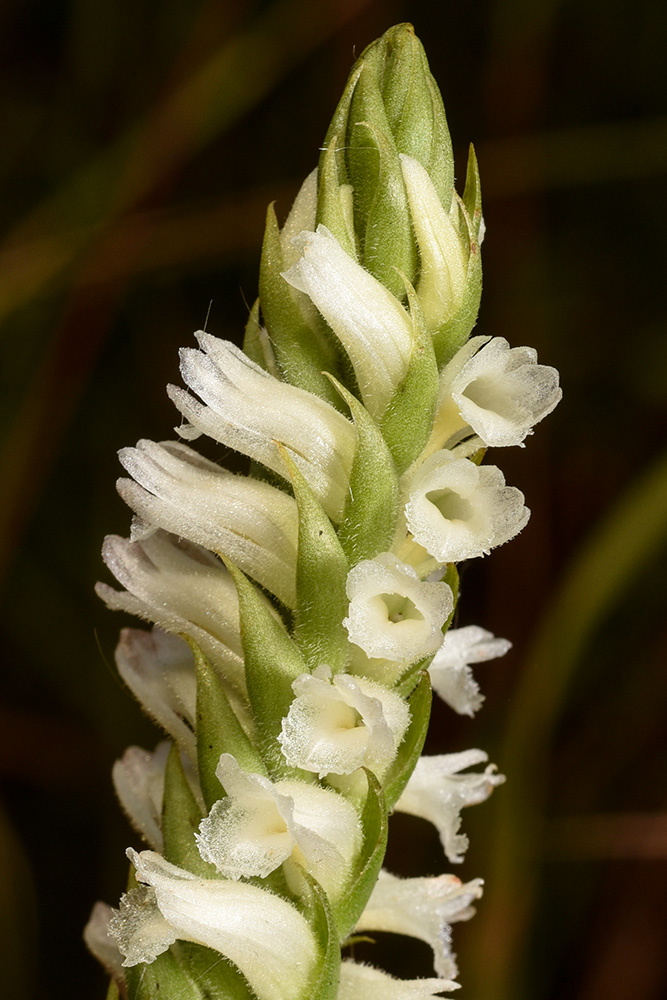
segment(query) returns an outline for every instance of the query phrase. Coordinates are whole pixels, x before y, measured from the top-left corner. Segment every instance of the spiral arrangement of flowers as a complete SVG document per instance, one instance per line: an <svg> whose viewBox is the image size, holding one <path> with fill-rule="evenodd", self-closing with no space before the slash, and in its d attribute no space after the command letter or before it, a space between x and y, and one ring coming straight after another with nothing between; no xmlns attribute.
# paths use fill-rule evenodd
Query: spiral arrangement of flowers
<svg viewBox="0 0 667 1000"><path fill-rule="evenodd" d="M107 537L103 558L123 589L97 585L106 604L152 622L153 630L124 629L116 654L119 675L169 738L152 752L131 747L113 769L120 803L149 847L130 851L132 881L117 910L98 903L86 931L87 944L113 975L109 997L197 1000L204 997L268 1000L399 1000L432 996L456 987L449 924L471 917L481 880L463 883L453 875L402 879L383 869L389 813L394 810L425 818L437 827L448 862L460 863L468 843L459 826L462 807L483 801L504 778L496 773L481 750L422 757L433 689L457 712L473 715L483 701L470 665L503 654L510 644L478 627L450 629L458 597L457 565L514 538L530 517L520 490L507 485L500 468L483 462L487 448L519 445L561 398L556 370L538 364L534 350L487 336L470 337L479 306L483 228L479 176L472 148L462 197L454 189L452 149L442 101L411 25L398 25L366 49L355 64L323 145L319 166L307 177L282 228L269 207L260 267L259 296L247 325L243 350L206 332L180 354L183 383L167 390L182 418L175 441L142 441L119 454L126 472L117 487L135 515L129 539ZM406 981L341 956L341 949L355 932L391 931L423 939L434 949L434 979ZM232 474L185 444L204 435L250 459L248 475Z"/></svg>

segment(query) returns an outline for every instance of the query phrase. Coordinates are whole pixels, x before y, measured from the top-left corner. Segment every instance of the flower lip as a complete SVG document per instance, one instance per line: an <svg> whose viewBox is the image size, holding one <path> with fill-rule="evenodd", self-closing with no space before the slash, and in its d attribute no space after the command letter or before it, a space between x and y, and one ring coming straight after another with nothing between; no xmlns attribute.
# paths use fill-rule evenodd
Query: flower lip
<svg viewBox="0 0 667 1000"><path fill-rule="evenodd" d="M488 446L504 446L521 445L534 426L554 409L562 397L558 371L554 368L537 363L537 354L534 349L526 347L511 348L504 338L474 337L466 344L445 368L442 373L439 406L443 406L449 396L457 406L462 418Z"/></svg>
<svg viewBox="0 0 667 1000"><path fill-rule="evenodd" d="M399 662L410 663L434 653L442 643L442 627L453 610L453 594L446 583L425 583L420 580L415 570L390 553L382 553L373 560L364 560L353 567L347 577L346 592L350 601L348 617L344 621L350 640L358 646L370 657L383 658Z"/></svg>
<svg viewBox="0 0 667 1000"><path fill-rule="evenodd" d="M524 504L523 494L515 487L507 487L501 471L495 466L479 466L465 458L457 458L454 453L444 450L432 454L415 473L412 480L409 499L405 509L407 526L416 541L441 563L454 562L487 554L491 549L513 538L527 523L530 513Z"/></svg>
<svg viewBox="0 0 667 1000"><path fill-rule="evenodd" d="M313 674L303 674L295 680L292 686L296 696L285 719L278 740L288 764L318 773L321 778L329 774L350 774L365 765L380 778L386 772L407 729L410 717L407 703L393 691L366 678L340 674L332 677L328 667L318 667Z"/></svg>

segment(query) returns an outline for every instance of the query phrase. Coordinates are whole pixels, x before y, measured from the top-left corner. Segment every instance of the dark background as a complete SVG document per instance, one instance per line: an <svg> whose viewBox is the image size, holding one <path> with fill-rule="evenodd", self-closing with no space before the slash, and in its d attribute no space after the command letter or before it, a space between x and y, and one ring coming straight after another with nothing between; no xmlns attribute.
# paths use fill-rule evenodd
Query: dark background
<svg viewBox="0 0 667 1000"><path fill-rule="evenodd" d="M93 583L108 577L98 552L106 532L128 533L129 513L115 494L116 450L140 437L166 438L177 419L163 385L178 380L177 351L203 323L212 299L209 331L238 340L253 299L265 205L275 197L283 219L301 180L310 171L355 53L395 22L411 19L424 44L447 107L461 178L469 139L478 147L488 233L484 246L485 290L478 331L536 347L542 361L560 368L565 400L523 448L491 456L526 494L534 516L520 539L465 569L459 625L476 622L514 641L510 655L476 670L488 699L477 720L459 719L438 705L429 749L434 753L481 745L510 777L490 802L463 816L473 845L458 875L487 879L477 918L455 929L465 999L655 1000L667 994L667 889L665 543L667 534L665 233L667 229L667 22L663 0L499 0L495 2L328 0L145 2L122 0L6 0L0 9L1 163L0 319L2 324L0 415L0 644L3 660L0 838L0 946L5 994L17 1000L103 997L105 980L79 939L93 900L117 901L126 876L125 845L135 842L114 800L108 770L128 742L154 746L156 735L114 675L113 650L121 620L93 597ZM389 863L405 875L437 873L444 865L435 833L426 823L395 817ZM402 938L385 951L386 967L398 974L429 975L429 949Z"/></svg>

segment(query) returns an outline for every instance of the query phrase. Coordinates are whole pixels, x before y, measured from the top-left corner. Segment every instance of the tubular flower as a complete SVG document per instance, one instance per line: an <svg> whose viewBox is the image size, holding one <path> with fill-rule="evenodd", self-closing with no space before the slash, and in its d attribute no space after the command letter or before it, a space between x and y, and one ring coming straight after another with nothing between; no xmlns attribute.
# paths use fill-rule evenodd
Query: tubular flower
<svg viewBox="0 0 667 1000"><path fill-rule="evenodd" d="M504 639L496 638L489 632L477 626L469 626L462 628L448 630L443 643L428 667L433 688L442 699L458 713L473 716L480 707L484 699L470 669L470 664L482 662L502 656L510 649L511 643Z"/></svg>
<svg viewBox="0 0 667 1000"><path fill-rule="evenodd" d="M502 473L496 466L478 466L466 458L457 458L455 453L444 450L435 453L419 468L412 481L410 497L405 509L407 525L415 540L440 563L455 562L488 554L491 549L510 540L526 525L530 514L521 492L513 487L507 487Z"/></svg>
<svg viewBox="0 0 667 1000"><path fill-rule="evenodd" d="M382 870L370 899L357 925L356 931L385 931L404 934L421 939L431 946L434 952L434 968L440 977L455 978L457 970L451 948L451 931L449 926L452 922L469 919L476 912L470 903L482 896L482 883L479 878L465 885L454 875L443 875L433 878L418 878L402 879Z"/></svg>
<svg viewBox="0 0 667 1000"><path fill-rule="evenodd" d="M328 512L334 519L339 516L348 488L348 479L354 454L355 436L353 427L338 411L312 394L278 381L247 357L234 345L200 331L197 335L202 350L184 349L181 353L181 369L184 381L204 401L200 404L183 390L172 385L169 389L170 397L189 423L178 428L180 435L188 439L196 438L202 432L252 458L286 478L287 472L276 443L284 445Z"/></svg>
<svg viewBox="0 0 667 1000"><path fill-rule="evenodd" d="M475 749L455 754L420 757L401 797L395 807L397 811L427 819L437 827L447 859L453 863L461 863L468 846L468 838L458 832L461 824L460 812L463 807L483 802L491 793L494 787L504 782L506 777L495 773L494 765L490 765L481 773L459 773L466 768L489 760L485 752Z"/></svg>
<svg viewBox="0 0 667 1000"><path fill-rule="evenodd" d="M410 663L434 653L443 642L442 627L453 610L453 595L448 584L422 582L415 570L390 553L382 553L373 560L363 560L350 571L345 590L350 601L349 616L344 621L350 640L361 648L369 656Z"/></svg>
<svg viewBox="0 0 667 1000"><path fill-rule="evenodd" d="M320 777L330 774L350 774L364 765L382 777L393 760L409 723L409 707L398 694L366 678L340 674L331 678L327 668L320 668L313 675L303 674L293 684L295 696L278 738L286 761L293 766L319 773Z"/></svg>
<svg viewBox="0 0 667 1000"><path fill-rule="evenodd" d="M510 644L475 626L448 631L459 596L457 562L485 554L515 536L529 520L523 497L495 466L480 464L484 445L520 444L559 399L556 373L538 364L533 351L472 334L481 290L482 209L477 162L471 149L463 195L454 191L454 162L444 109L420 43L409 25L397 25L366 49L357 61L326 135L318 167L305 180L282 230L272 206L267 213L256 302L250 312L242 349L201 330L181 355L182 385L167 390L181 416L180 437L190 443L203 434L248 460L248 475L232 473L198 454L189 443L141 441L119 453L127 474L117 485L134 514L130 538L107 537L102 556L121 589L98 583L98 593L110 608L136 614L153 630L123 629L115 657L122 680L168 737L153 753L131 746L114 766L113 779L122 807L150 850L127 852L135 871L117 909L97 903L84 935L90 949L116 981L110 993L131 1000L253 996L260 1000L421 1000L456 989L450 925L471 916L482 882L445 875L404 879L382 869L391 810L433 822L450 862L462 862L468 839L460 831L462 807L482 802L505 779L490 765L480 772L466 770L488 760L483 750L422 758L433 688L456 711L473 715L483 700L469 667L504 653ZM341 948L357 930L397 932L427 942L434 952L435 978L406 980L341 957Z"/></svg>

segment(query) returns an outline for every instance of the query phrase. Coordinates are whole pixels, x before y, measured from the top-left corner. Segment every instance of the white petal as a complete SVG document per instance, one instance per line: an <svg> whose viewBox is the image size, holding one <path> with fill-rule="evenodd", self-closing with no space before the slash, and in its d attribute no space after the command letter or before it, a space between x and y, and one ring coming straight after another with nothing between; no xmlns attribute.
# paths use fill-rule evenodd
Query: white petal
<svg viewBox="0 0 667 1000"><path fill-rule="evenodd" d="M347 254L326 227L319 225L316 232L303 231L294 243L302 256L283 276L290 285L308 294L341 342L351 360L364 403L375 418L380 418L407 371L413 348L413 328L411 319L403 307L385 287Z"/></svg>
<svg viewBox="0 0 667 1000"><path fill-rule="evenodd" d="M289 606L293 607L296 599L295 573L297 540L297 510L294 498L263 481L234 474L204 459L187 446L176 442L156 443L142 439L135 448L123 448L119 453L120 461L135 481L120 479L117 484L119 493L142 520L226 556Z"/></svg>
<svg viewBox="0 0 667 1000"><path fill-rule="evenodd" d="M557 369L537 364L537 355L533 348L522 347L510 349L508 342L503 338L474 338L470 345L466 345L461 356L456 355L442 372L439 396L439 407L446 405L449 396L456 405L463 419L488 446L520 445L532 430L533 426L553 410L562 397Z"/></svg>
<svg viewBox="0 0 667 1000"><path fill-rule="evenodd" d="M343 623L348 631L350 641L356 644L369 656L410 663L434 653L442 643L442 627L453 610L453 598L450 587L444 583L422 583L413 568L403 563L391 553L383 553L372 560L364 560L353 567L347 577L346 592L350 601L349 616Z"/></svg>
<svg viewBox="0 0 667 1000"><path fill-rule="evenodd" d="M461 862L468 845L467 836L458 833L461 822L460 812L463 807L480 803L490 795L494 787L504 782L504 776L494 773L494 765L489 765L483 773L459 774L464 769L489 759L483 751L475 749L456 754L421 757L401 797L395 807L397 811L424 818L437 826L447 859L453 863Z"/></svg>
<svg viewBox="0 0 667 1000"><path fill-rule="evenodd" d="M123 957L114 938L109 935L109 924L114 912L111 907L104 903L98 901L94 906L89 920L84 929L83 936L86 945L92 954L117 981L123 981L122 965Z"/></svg>
<svg viewBox="0 0 667 1000"><path fill-rule="evenodd" d="M467 459L457 457L451 452L443 450L430 456L415 473L410 490L410 498L405 510L407 525L415 540L440 562L455 562L487 554L491 549L513 538L527 523L530 512L525 506L523 494L515 487L507 487L501 471L495 466L478 466Z"/></svg>
<svg viewBox="0 0 667 1000"><path fill-rule="evenodd" d="M107 566L127 591L119 593L104 584L98 584L96 590L109 607L139 615L170 632L191 635L219 670L225 681L239 691L245 690L236 588L230 575L218 559L203 549L158 531L139 541L131 541L115 536L105 538L102 554Z"/></svg>
<svg viewBox="0 0 667 1000"><path fill-rule="evenodd" d="M429 329L436 330L457 312L466 287L469 247L462 243L456 228L441 202L428 173L419 161L406 155L400 155L400 161L420 254L421 270L417 291L426 323ZM456 199L452 205L456 210Z"/></svg>
<svg viewBox="0 0 667 1000"><path fill-rule="evenodd" d="M196 760L196 745L194 733L196 692L196 682L192 652L185 641L158 628L154 628L151 632L128 628L121 631L120 640L115 653L116 664L121 677L146 710L165 730L192 761Z"/></svg>
<svg viewBox="0 0 667 1000"><path fill-rule="evenodd" d="M112 777L115 789L122 806L135 828L140 832L151 847L158 851L162 849L161 817L165 767L170 745L167 741L162 741L153 753L134 746L129 747L120 759L115 762L112 769Z"/></svg>
<svg viewBox="0 0 667 1000"><path fill-rule="evenodd" d="M292 683L296 695L278 738L287 763L320 774L350 774L361 766L368 767L381 779L394 757L409 723L409 710L406 702L393 691L366 678L337 673L331 682L326 668L319 668L313 675L303 674Z"/></svg>
<svg viewBox="0 0 667 1000"><path fill-rule="evenodd" d="M167 862L160 856L148 851L138 854L130 849L128 855L136 867L138 879L154 888L158 908L176 938L202 944L226 955L240 970L261 1000L294 1000L307 995L308 985L316 966L317 948L311 926L290 902L250 884L225 880L201 879Z"/></svg>
<svg viewBox="0 0 667 1000"><path fill-rule="evenodd" d="M412 936L424 941L433 948L435 970L440 977L455 978L457 971L451 948L449 923L467 919L475 913L471 903L482 895L482 883L480 879L464 884L454 875L443 875L433 878L417 878L401 879L382 869L369 901L358 922L355 932L372 931L384 931Z"/></svg>
<svg viewBox="0 0 667 1000"><path fill-rule="evenodd" d="M477 626L468 626L458 629L451 629L446 633L444 643L436 654L428 668L433 688L444 701L460 714L472 716L480 707L484 699L473 677L470 664L484 661L503 656L512 646L508 640L496 638L489 632Z"/></svg>
<svg viewBox="0 0 667 1000"><path fill-rule="evenodd" d="M361 835L358 817L352 805L335 792L294 780L274 782L260 775L244 772L230 755L222 754L216 773L228 795L215 803L208 817L202 821L196 840L202 857L215 865L221 874L235 879L255 875L264 877L290 857L311 872L330 896L340 895L344 887L352 860L360 846Z"/></svg>
<svg viewBox="0 0 667 1000"><path fill-rule="evenodd" d="M185 383L201 398L202 404L178 387L168 386L168 394L177 407L196 430L258 461L287 479L289 475L276 443L284 445L329 515L335 520L340 517L349 487L349 479L356 443L356 433L351 422L330 405L313 394L278 380L253 363L234 345L200 331L197 335L202 350L186 349L181 350L181 370ZM179 428L180 436L190 436L186 428Z"/></svg>
<svg viewBox="0 0 667 1000"><path fill-rule="evenodd" d="M429 979L399 980L378 969L345 959L341 964L340 982L337 1000L422 1000L460 988L458 983L444 979Z"/></svg>

